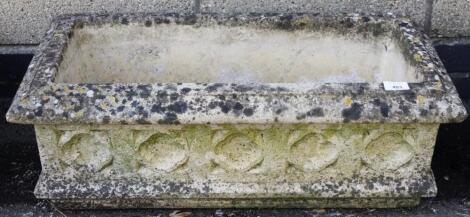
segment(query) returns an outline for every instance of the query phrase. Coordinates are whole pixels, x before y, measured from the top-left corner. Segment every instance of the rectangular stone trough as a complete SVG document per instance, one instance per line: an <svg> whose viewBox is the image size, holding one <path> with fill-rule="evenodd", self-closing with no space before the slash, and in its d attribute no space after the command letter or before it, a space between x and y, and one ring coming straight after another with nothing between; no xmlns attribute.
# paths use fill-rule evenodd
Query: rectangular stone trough
<svg viewBox="0 0 470 217"><path fill-rule="evenodd" d="M438 128L441 123L459 122L465 119L467 114L452 83L428 38L405 19L353 15L324 17L306 14L288 15L192 15L123 14L119 15L74 15L57 18L38 49L7 116L8 122L34 124L42 163L42 172L34 194L66 208L236 207L396 207L417 205L422 197L434 197L437 191L430 165Z"/></svg>

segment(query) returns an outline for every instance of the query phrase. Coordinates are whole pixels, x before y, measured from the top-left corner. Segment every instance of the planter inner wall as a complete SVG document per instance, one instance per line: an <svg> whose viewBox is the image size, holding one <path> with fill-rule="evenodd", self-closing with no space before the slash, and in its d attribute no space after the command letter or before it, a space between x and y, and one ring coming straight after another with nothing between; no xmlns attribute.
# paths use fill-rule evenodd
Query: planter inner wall
<svg viewBox="0 0 470 217"><path fill-rule="evenodd" d="M115 82L126 83L190 83L194 82L205 83L328 83L352 83L356 82L379 83L386 81L420 82L422 77L405 57L403 50L387 31L376 36L353 33L339 33L334 30L314 30L308 29L286 30L255 25L239 26L227 26L208 23L202 26L170 24L161 24L147 27L139 24L87 26L75 29L57 76L57 82L66 83L111 83Z"/></svg>

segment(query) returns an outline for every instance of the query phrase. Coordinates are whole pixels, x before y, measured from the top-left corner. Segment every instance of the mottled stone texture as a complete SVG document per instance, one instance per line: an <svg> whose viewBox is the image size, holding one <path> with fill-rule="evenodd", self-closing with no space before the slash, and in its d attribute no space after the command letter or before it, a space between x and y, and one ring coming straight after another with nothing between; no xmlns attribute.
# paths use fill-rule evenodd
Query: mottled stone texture
<svg viewBox="0 0 470 217"><path fill-rule="evenodd" d="M470 1L466 0L440 0L434 2L432 20L432 26L433 36L455 37L466 36L470 36Z"/></svg>
<svg viewBox="0 0 470 217"><path fill-rule="evenodd" d="M174 12L191 12L193 9L193 0L134 0L130 1L104 0L98 0L94 1L86 0L2 0L0 3L0 44L38 44L46 31L49 27L52 19L57 16L64 14L81 13L119 13L142 12L163 12L167 13Z"/></svg>
<svg viewBox="0 0 470 217"><path fill-rule="evenodd" d="M276 12L299 13L299 12L318 13L324 15L329 15L341 13L353 13L382 14L393 13L399 16L406 16L411 18L420 27L424 25L426 0L415 0L411 1L407 0L326 0L298 0L288 1L266 0L259 1L245 0L201 0L201 12L224 13L259 13Z"/></svg>
<svg viewBox="0 0 470 217"><path fill-rule="evenodd" d="M72 123L93 124L207 124L248 123L252 124L287 123L429 123L443 123L463 121L467 114L453 84L427 36L416 30L408 20L385 17L369 17L356 14L349 16L331 16L325 17L313 14L288 14L240 15L230 16L214 14L191 16L176 14L165 15L157 14L119 14L117 15L87 15L62 17L53 25L32 61L7 116L8 121L17 123L40 124L68 124ZM171 23L181 25L205 25L246 26L275 29L279 31L299 31L303 29L323 31L327 34L357 34L371 41L378 37L387 37L397 41L402 50L404 58L411 63L417 76L422 77L422 82L409 84L411 89L404 91L386 91L382 83L360 83L316 82L303 84L295 83L252 83L248 84L230 83L129 83L123 82L99 84L81 83L64 83L56 82L65 51L68 47L75 28L86 25L134 25L149 28L157 28L161 24ZM388 49L380 45L380 49Z"/></svg>
<svg viewBox="0 0 470 217"><path fill-rule="evenodd" d="M220 125L160 126L117 126L103 125L99 126L81 125L60 126L36 125L36 133L43 166L42 175L35 192L39 198L75 202L84 201L91 207L253 207L379 207L412 206L422 197L433 196L437 193L430 166L438 125L400 124L379 124L303 125ZM105 201L118 201L109 204Z"/></svg>
<svg viewBox="0 0 470 217"><path fill-rule="evenodd" d="M65 16L57 19L48 32L34 57L7 115L7 121L35 125L43 171L35 191L37 197L51 200L62 206L74 208L185 207L391 207L416 205L422 197L432 197L437 193L430 165L438 124L462 121L468 116L453 84L430 42L428 37L415 29L409 20L386 16L340 15L327 17L314 14L270 14L232 15L208 14L192 16L181 14L122 14L96 15ZM141 31L169 24L197 28L213 26L262 28L293 32L302 37L302 32L309 31L346 36L355 35L371 41L385 36L399 44L401 54L413 68L413 73L421 79L409 84L409 90L387 91L382 82L352 83L333 82L291 83L135 83L122 81L113 83L63 83L56 77L63 72L60 66L70 57L64 54L67 49L74 49L69 42L78 35L75 30L91 26L98 27L138 26ZM376 46L381 50L388 50L388 46ZM131 41L132 37L122 40Z"/></svg>

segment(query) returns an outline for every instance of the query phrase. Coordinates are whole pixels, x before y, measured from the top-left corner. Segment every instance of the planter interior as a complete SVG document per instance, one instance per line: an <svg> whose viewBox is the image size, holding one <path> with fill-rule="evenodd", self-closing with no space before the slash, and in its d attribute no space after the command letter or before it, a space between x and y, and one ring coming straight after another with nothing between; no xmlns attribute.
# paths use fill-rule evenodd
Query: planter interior
<svg viewBox="0 0 470 217"><path fill-rule="evenodd" d="M326 30L314 31L307 29L288 31L282 29L262 28L258 26L237 26L209 25L197 27L172 23L152 28L135 24L116 26L86 26L81 29L76 29L64 57L64 61L60 66L56 81L62 83L226 83L320 83L380 83L384 81L402 81L416 83L422 81L422 77L406 58L396 40L385 34L373 37L351 33L343 35Z"/></svg>

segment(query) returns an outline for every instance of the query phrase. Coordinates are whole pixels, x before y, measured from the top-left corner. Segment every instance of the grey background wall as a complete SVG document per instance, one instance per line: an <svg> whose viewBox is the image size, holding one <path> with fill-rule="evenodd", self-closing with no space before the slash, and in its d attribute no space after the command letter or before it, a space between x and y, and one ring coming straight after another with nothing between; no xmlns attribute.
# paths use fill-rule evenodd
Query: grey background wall
<svg viewBox="0 0 470 217"><path fill-rule="evenodd" d="M434 0L433 10L432 17L432 29L433 35L438 35L450 37L470 36L470 0Z"/></svg>
<svg viewBox="0 0 470 217"><path fill-rule="evenodd" d="M305 12L325 14L330 14L339 12L346 13L393 13L399 16L409 16L415 23L435 37L455 37L470 36L470 0L0 0L0 44L6 45L17 44L38 44L42 36L47 29L52 18L58 15L63 14L92 12L99 13L146 12L169 12L192 13L206 12L221 13L277 12Z"/></svg>
<svg viewBox="0 0 470 217"><path fill-rule="evenodd" d="M0 0L0 118L0 172L0 216L154 216L158 215L167 216L175 210L81 211L57 211L54 207L50 207L47 202L35 199L32 192L41 169L33 128L29 126L6 123L5 114L32 57L31 46L18 46L18 44L37 44L48 27L51 18L59 14L70 13L95 12L101 13L110 12L221 12L225 13L240 12L303 12L332 13L340 10L344 12L372 12L391 11L395 13L409 14L422 28L427 25L427 29L435 38L439 35L450 37L470 36L470 0L291 0L287 1L283 0ZM195 216L355 216L469 216L470 196L470 119L461 124L443 125L440 130L433 160L433 169L439 189L437 198L423 200L422 205L415 209L331 210L278 210L255 209L249 210L210 210L204 209L188 210ZM470 45L467 40L467 44L436 45L436 48L468 108L470 104Z"/></svg>

